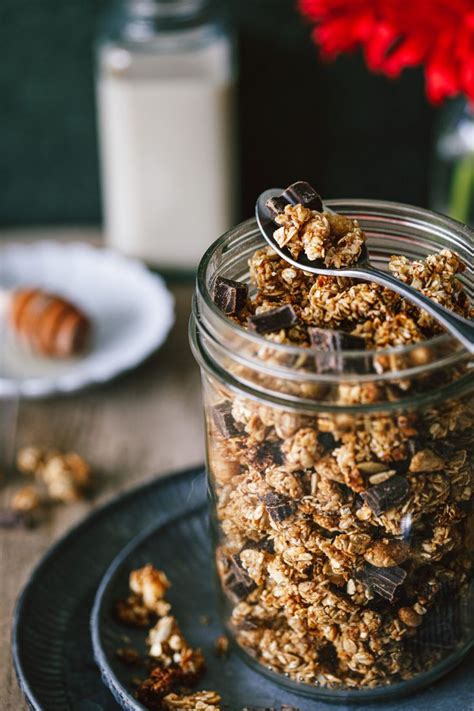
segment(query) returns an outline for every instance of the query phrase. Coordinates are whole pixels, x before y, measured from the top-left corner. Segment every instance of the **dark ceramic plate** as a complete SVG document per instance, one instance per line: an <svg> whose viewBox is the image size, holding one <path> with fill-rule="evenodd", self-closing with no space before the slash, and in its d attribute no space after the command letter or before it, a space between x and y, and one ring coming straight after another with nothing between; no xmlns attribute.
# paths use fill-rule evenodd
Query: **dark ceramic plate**
<svg viewBox="0 0 474 711"><path fill-rule="evenodd" d="M214 652L214 642L223 631L217 618L218 603L215 589L206 505L196 507L193 502L183 502L183 512L175 518L157 526L155 530L139 537L119 554L104 577L98 590L91 618L91 627L94 653L105 683L126 711L141 711L145 708L134 699L130 678L147 676L144 671L126 666L117 659L116 649L129 645L146 657L146 630L126 627L115 620L112 611L115 602L129 595L128 579L130 571L149 563L166 571L172 585L167 597L186 637L192 645L203 649L209 670L199 688L216 690L221 694L227 711L238 711L247 706L257 706L266 709L278 707L283 703L297 707L301 711L309 711L315 708L315 701L284 689L272 679L273 675L263 676L249 667L233 649L227 660L218 659ZM417 698L383 705L385 710L406 709L442 709L448 698L453 699L452 688L445 681ZM381 708L372 704L375 694L380 695L380 690L371 690L369 694L358 692L358 699L364 703L364 709ZM391 688L391 693L406 693L414 687L409 681ZM318 701L316 706L320 711L335 707ZM466 689L466 698L473 693L474 685ZM458 708L463 708L461 691ZM209 620L209 624L202 625L202 618ZM339 701L347 701L340 692Z"/></svg>
<svg viewBox="0 0 474 711"><path fill-rule="evenodd" d="M215 659L210 649L219 631L214 608L205 517L205 480L201 469L193 469L163 478L134 490L94 513L57 543L36 567L18 602L13 623L13 657L20 685L31 708L43 711L116 711L120 708L139 708L128 691L129 671L117 666L113 654L108 656L115 634L105 596L108 590L110 603L115 596L106 579L101 585L103 604L99 599L96 609L98 656L104 654L100 671L95 664L89 630L89 620L96 591L103 576L117 575L117 583L124 585L126 568L149 557L157 564L165 560L160 555L170 555L181 562L167 571L174 582L170 597L190 642L203 646L209 660L210 671L204 686L221 689L229 704L247 703L266 705L295 698L252 671L233 656L226 662ZM474 710L474 678L472 674L473 655L446 678L417 696L383 705L384 711L444 711L448 708L464 711ZM334 710L334 706L320 702L314 703L300 698L296 704L300 709ZM212 621L209 627L194 624L195 615L203 608L210 608ZM364 703L362 707L345 705L341 708L380 711L380 705ZM119 705L101 681L101 671L107 684L114 686ZM123 589L118 587L115 595L119 598ZM165 527L174 518L173 527ZM139 534L139 541L129 544ZM119 558L108 568L119 553Z"/></svg>
<svg viewBox="0 0 474 711"><path fill-rule="evenodd" d="M117 498L109 504L95 512L67 534L47 553L34 570L17 603L13 621L12 644L13 658L20 686L32 709L44 711L112 711L120 708L108 690L103 684L93 656L89 626L92 604L101 579L113 559L133 538L148 528L175 517L187 501L191 506L202 505L205 500L205 487L202 467L163 477Z"/></svg>

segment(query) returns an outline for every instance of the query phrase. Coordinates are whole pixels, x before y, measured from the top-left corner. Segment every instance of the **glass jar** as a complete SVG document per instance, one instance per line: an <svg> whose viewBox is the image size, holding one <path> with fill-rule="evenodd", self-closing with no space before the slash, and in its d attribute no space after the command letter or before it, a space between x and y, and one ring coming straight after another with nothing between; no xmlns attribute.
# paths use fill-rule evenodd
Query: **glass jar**
<svg viewBox="0 0 474 711"><path fill-rule="evenodd" d="M190 326L190 341L202 373L207 430L207 461L216 565L222 596L223 620L236 647L248 662L279 683L308 697L365 701L405 694L433 681L459 661L473 642L473 590L471 572L474 529L471 483L474 410L474 375L470 355L447 333L420 344L380 350L329 353L271 342L229 320L212 302L212 287L217 276L249 281L248 258L264 244L254 221L249 220L224 235L208 249L200 264ZM357 218L367 235L370 254L377 266L384 269L392 253L416 259L448 246L469 265L463 276L470 297L474 288L472 231L448 218L405 205L378 201L336 200L325 203L337 212Z"/></svg>
<svg viewBox="0 0 474 711"><path fill-rule="evenodd" d="M141 258L152 266L172 273L184 273L195 270L202 254L216 234L222 234L233 222L235 187L235 124L234 107L236 71L232 37L217 4L211 0L115 0L104 22L98 49L97 92L105 232L106 244L129 255ZM183 195L191 222L182 219Z"/></svg>

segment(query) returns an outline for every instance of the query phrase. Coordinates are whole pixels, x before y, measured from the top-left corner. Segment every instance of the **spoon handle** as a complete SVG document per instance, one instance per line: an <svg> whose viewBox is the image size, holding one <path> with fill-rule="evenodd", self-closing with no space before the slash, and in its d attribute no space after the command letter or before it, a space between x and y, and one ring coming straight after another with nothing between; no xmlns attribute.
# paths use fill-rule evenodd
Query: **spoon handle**
<svg viewBox="0 0 474 711"><path fill-rule="evenodd" d="M374 282L380 285L391 289L409 300L417 306L423 309L443 326L454 336L458 339L469 352L474 354L474 322L466 319L449 310L430 299L417 290L394 277L389 273L380 271L371 265L360 270L360 274Z"/></svg>

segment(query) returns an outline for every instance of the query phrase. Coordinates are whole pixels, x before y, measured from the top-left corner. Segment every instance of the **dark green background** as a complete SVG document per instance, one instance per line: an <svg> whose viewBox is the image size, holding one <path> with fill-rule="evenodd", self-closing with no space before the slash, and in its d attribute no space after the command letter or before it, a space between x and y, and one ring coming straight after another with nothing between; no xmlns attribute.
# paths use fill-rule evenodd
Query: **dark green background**
<svg viewBox="0 0 474 711"><path fill-rule="evenodd" d="M433 113L425 100L421 73L413 70L396 83L369 74L359 57L342 58L332 65L322 65L310 40L308 27L295 11L295 0L228 0L238 37L240 60L240 129L242 216L250 214L256 193L270 185L283 185L303 176L315 183L325 197L363 196L393 199L426 205ZM98 18L108 0L1 0L0 21L0 87L1 91L0 116L0 225L11 225L96 222L101 218L93 84L93 46Z"/></svg>

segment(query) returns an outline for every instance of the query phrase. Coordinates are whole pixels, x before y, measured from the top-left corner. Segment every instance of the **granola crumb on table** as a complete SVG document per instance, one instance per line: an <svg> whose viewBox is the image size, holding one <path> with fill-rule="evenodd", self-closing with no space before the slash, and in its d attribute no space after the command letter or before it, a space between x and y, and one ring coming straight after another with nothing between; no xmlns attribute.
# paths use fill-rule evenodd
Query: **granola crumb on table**
<svg viewBox="0 0 474 711"><path fill-rule="evenodd" d="M203 677L206 667L204 658L200 650L192 648L184 637L176 619L171 613L171 606L164 598L171 584L165 573L148 564L141 568L131 571L129 578L130 595L124 600L120 600L115 603L113 611L116 618L123 624L149 628L147 636L149 675L145 680L136 680L136 697L146 707L152 711L166 711L170 709L190 709L198 711L219 711L219 707L215 705L221 700L216 692L202 691L191 694L188 690L195 686ZM116 649L116 655L124 664L133 665L141 662L137 651L129 647Z"/></svg>
<svg viewBox="0 0 474 711"><path fill-rule="evenodd" d="M368 414L325 414L323 397L320 414L310 415L247 398L208 378L208 459L220 531L216 563L226 601L228 625L237 642L263 665L294 680L327 687L367 688L409 679L439 663L466 640L463 606L472 576L472 552L474 548L473 465L474 401L467 396L421 409L378 411ZM375 352L386 347L421 343L410 356L412 366L429 363L430 353L422 344L442 330L431 317L392 291L370 283L345 278L311 275L289 265L268 247L262 247L249 260L251 286L245 304L228 317L245 329L256 330L263 338L258 355L264 360L284 358L270 346L274 343L314 348L314 330L331 329L327 369L336 362L337 332L356 337L353 348L371 350L380 372L396 369L397 357ZM302 253L336 267L358 259L365 237L357 221L289 204L277 218L276 240L297 258ZM445 249L418 262L394 255L387 266L394 275L450 309L470 319L474 311L458 278L465 266L452 251ZM420 383L393 379L379 383L372 381L340 383L335 401L342 406L392 402ZM311 398L311 389L284 381L289 393ZM427 375L421 382L425 390L437 388L436 377ZM256 328L258 314L265 314L265 329ZM455 378L459 373L446 370L444 378ZM292 307L293 320L282 306ZM245 378L259 377L246 370Z"/></svg>

